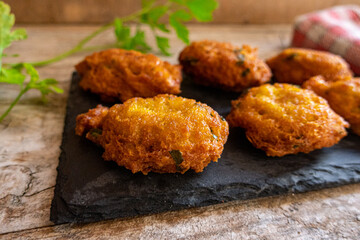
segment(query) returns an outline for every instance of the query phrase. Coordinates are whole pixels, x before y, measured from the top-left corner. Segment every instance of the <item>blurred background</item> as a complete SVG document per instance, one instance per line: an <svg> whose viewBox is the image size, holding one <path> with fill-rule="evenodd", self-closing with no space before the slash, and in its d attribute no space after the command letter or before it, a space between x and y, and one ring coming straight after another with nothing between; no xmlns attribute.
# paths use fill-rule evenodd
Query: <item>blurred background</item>
<svg viewBox="0 0 360 240"><path fill-rule="evenodd" d="M30 23L45 24L49 23L54 24L88 24L103 23L111 21L115 17L119 17L127 15L141 8L141 0L5 0L11 7L16 16L17 23ZM219 8L215 11L213 23L244 24L273 24L292 23L295 17L305 13L322 9L337 5L352 4L356 4L360 5L360 0L219 0Z"/></svg>

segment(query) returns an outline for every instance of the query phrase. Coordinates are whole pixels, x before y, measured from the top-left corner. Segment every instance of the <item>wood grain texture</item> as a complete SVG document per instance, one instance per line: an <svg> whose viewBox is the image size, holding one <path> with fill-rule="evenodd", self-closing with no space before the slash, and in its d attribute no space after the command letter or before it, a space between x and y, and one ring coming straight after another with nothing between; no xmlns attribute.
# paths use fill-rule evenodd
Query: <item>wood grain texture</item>
<svg viewBox="0 0 360 240"><path fill-rule="evenodd" d="M4 238L39 239L47 238L52 239L195 239L275 239L360 239L360 233L360 185L350 185L344 187L303 194L274 197L242 202L236 202L200 208L121 220L115 220L89 224L67 224L24 231L0 236Z"/></svg>
<svg viewBox="0 0 360 240"><path fill-rule="evenodd" d="M125 16L135 11L141 7L141 1L125 0L50 0L5 0L11 7L16 16L18 23L102 23L110 21L115 17ZM297 15L303 14L308 12L326 8L337 5L350 4L360 4L360 0L297 0L223 0L219 0L220 7L214 12L214 23L237 23L260 24L291 23Z"/></svg>
<svg viewBox="0 0 360 240"><path fill-rule="evenodd" d="M66 103L70 77L74 65L89 53L80 53L55 64L40 69L41 78L54 77L60 82L66 93L59 95L51 95L48 104L41 104L39 93L32 91L28 92L5 120L0 125L0 232L0 239L12 239L16 238L29 239L49 238L58 239L70 238L97 239L117 238L132 239L172 239L176 238L189 239L293 239L360 239L360 184L302 194L276 197L244 202L237 202L201 208L122 220L116 220L84 225L76 225L70 224L55 226L49 221L50 204L53 195ZM288 45L291 32L290 25L251 26L231 25L190 25L191 40L197 40L205 38L232 42L238 45L245 43L259 47L259 56L266 59ZM77 41L97 28L90 26L25 26L30 37L25 41L14 43L6 53L20 53L21 57L16 61L37 61L51 57L72 47ZM0 113L4 110L18 92L18 87L0 83ZM174 56L163 58L176 64L178 52L185 46L171 34L172 51ZM113 42L113 35L110 31L93 40L92 44L105 44ZM6 57L5 62L15 61Z"/></svg>

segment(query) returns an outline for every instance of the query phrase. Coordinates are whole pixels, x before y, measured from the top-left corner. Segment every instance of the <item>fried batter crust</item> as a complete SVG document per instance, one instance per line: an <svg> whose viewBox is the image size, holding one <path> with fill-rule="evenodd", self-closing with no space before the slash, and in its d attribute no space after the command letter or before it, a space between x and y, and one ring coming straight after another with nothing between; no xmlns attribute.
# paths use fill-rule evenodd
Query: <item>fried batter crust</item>
<svg viewBox="0 0 360 240"><path fill-rule="evenodd" d="M84 132L88 132L89 130L97 128L98 129L102 129L102 127L104 120L108 113L108 108L103 106L99 104L96 108L92 109L90 109L87 113L78 115L76 119L76 126L75 130L76 134L81 136Z"/></svg>
<svg viewBox="0 0 360 240"><path fill-rule="evenodd" d="M274 85L266 84L259 87L253 88L238 99L232 102L232 108L231 112L227 117L230 126L245 128L248 140L257 148L264 150L268 156L283 156L287 154L295 154L299 152L308 152L325 147L329 147L335 144L347 134L345 127L348 127L348 123L330 108L325 99L318 96L311 91L299 88L289 84L276 84Z"/></svg>
<svg viewBox="0 0 360 240"><path fill-rule="evenodd" d="M134 98L127 101L122 104L117 104L110 108L108 114L105 118L102 127L102 133L96 138L95 142L100 144L105 150L103 157L106 160L111 160L116 161L118 165L123 166L130 170L134 173L139 172L146 174L151 171L161 173L173 173L178 172L183 173L192 168L196 172L202 172L205 167L212 161L217 161L221 154L228 135L228 124L218 113L208 106L194 100L175 96L173 95L164 94L151 98ZM172 156L171 152L175 155L180 155L180 157ZM76 128L82 129L81 125ZM93 136L89 139L94 141ZM78 124L82 124L79 120Z"/></svg>
<svg viewBox="0 0 360 240"><path fill-rule="evenodd" d="M269 81L271 77L271 72L268 66L262 60L257 57L257 49L251 47L247 45L243 45L242 48L231 45L233 44L206 40L203 41L193 42L180 53L179 60L183 68L184 72L192 76L193 81L201 85L217 87L230 91L239 92L249 87L257 86Z"/></svg>
<svg viewBox="0 0 360 240"><path fill-rule="evenodd" d="M180 85L182 80L181 69L181 65L172 65L169 63L161 60L157 57L151 54L143 54L139 52L120 49L111 49L95 53L87 57L81 62L75 66L76 69L82 78L79 85L85 90L89 90L94 93L98 94L106 101L114 101L117 99L124 101L133 97L152 97L162 93L180 94Z"/></svg>
<svg viewBox="0 0 360 240"><path fill-rule="evenodd" d="M325 81L324 77L320 76L316 76L311 78L303 84L303 88L313 90L317 94L327 100L331 108L337 113L347 120L350 124L353 131L358 135L360 135L360 78L350 78L347 80L332 82Z"/></svg>
<svg viewBox="0 0 360 240"><path fill-rule="evenodd" d="M276 56L267 60L266 62L271 69L277 81L283 83L290 83L300 85L311 77L318 75L323 75L329 81L335 81L342 78L352 77L352 73L344 59L337 55L326 52L299 48L289 48L286 49Z"/></svg>

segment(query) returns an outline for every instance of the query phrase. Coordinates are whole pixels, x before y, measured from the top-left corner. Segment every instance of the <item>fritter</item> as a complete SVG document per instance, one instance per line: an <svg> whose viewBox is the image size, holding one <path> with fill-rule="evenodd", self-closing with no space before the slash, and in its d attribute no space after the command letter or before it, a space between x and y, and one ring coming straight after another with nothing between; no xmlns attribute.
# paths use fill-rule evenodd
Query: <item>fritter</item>
<svg viewBox="0 0 360 240"><path fill-rule="evenodd" d="M180 85L182 80L181 65L172 65L169 63L161 60L157 57L151 54L143 54L139 52L131 50L131 51L120 49L111 49L95 53L87 57L81 62L75 66L76 69L82 78L79 85L85 90L89 90L94 93L99 94L103 100L110 102L119 99L123 102L133 97L152 97L162 93L180 94Z"/></svg>
<svg viewBox="0 0 360 240"><path fill-rule="evenodd" d="M231 127L241 127L245 129L248 140L257 148L264 150L268 156L283 156L287 154L295 154L301 152L307 153L316 149L320 149L324 147L329 147L335 144L347 134L345 127L348 127L348 123L331 109L325 100L312 92L289 84L276 84L274 85L266 84L259 87L252 88L238 99L232 102L232 109L227 119Z"/></svg>
<svg viewBox="0 0 360 240"><path fill-rule="evenodd" d="M251 47L247 45L243 45L242 48L231 45L233 44L206 40L203 41L193 42L180 53L179 60L185 73L189 74L196 83L207 86L218 87L230 91L239 92L245 89L253 86L257 86L269 81L271 77L271 72L268 66L262 60L257 57L257 49Z"/></svg>
<svg viewBox="0 0 360 240"><path fill-rule="evenodd" d="M146 175L149 171L161 173L183 173L190 169L200 173L212 161L217 161L221 154L228 135L228 123L217 112L205 104L193 100L166 94L150 98L133 98L121 104L116 104L109 109L103 121L95 121L103 124L97 126L93 125L87 134L87 138L102 146L105 150L103 156L104 160L111 160L135 173L140 172ZM81 135L88 129L89 124L82 119L97 118L93 113L99 113L98 117L108 109L99 105L96 110L92 109L88 112L77 117L76 134Z"/></svg>
<svg viewBox="0 0 360 240"><path fill-rule="evenodd" d="M337 113L347 120L350 124L353 131L358 135L360 135L360 78L350 78L347 80L333 82L329 82L325 81L324 77L320 76L316 76L311 78L303 84L304 88L313 90L317 94L327 100L331 108Z"/></svg>
<svg viewBox="0 0 360 240"><path fill-rule="evenodd" d="M327 52L297 48L287 48L278 55L266 61L273 73L277 81L283 83L290 83L300 85L311 77L318 75L323 75L329 81L335 81L342 78L352 77L352 73L348 65L342 57Z"/></svg>

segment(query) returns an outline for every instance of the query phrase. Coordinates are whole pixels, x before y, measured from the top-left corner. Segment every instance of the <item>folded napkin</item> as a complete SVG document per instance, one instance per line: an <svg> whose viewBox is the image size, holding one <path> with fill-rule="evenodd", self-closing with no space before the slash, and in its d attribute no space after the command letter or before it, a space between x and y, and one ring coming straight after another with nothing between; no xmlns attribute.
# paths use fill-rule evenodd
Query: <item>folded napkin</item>
<svg viewBox="0 0 360 240"><path fill-rule="evenodd" d="M328 51L341 56L349 63L351 68L355 74L360 74L360 7L355 5L346 5L344 6L339 6L311 13L300 16L296 18L294 28L293 36L291 45L294 47L310 48L320 50Z"/></svg>

